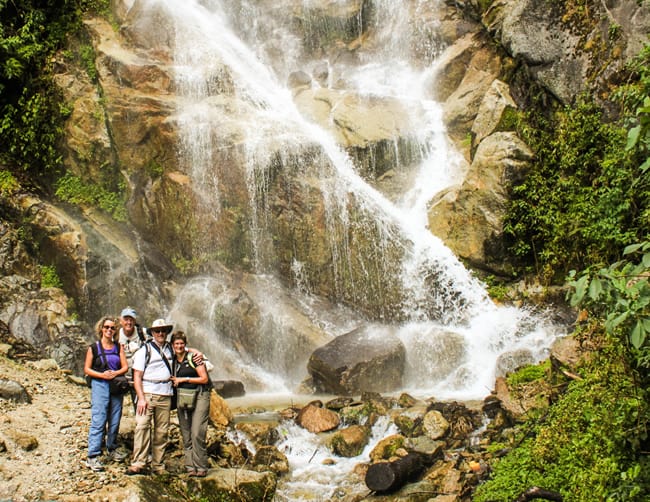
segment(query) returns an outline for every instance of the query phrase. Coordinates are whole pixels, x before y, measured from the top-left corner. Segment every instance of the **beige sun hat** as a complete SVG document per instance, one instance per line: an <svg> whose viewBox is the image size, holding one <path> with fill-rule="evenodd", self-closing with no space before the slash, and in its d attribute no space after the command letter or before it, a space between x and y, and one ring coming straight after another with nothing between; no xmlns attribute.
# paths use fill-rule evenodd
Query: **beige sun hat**
<svg viewBox="0 0 650 502"><path fill-rule="evenodd" d="M167 334L171 332L173 328L173 324L169 324L166 320L161 318L162 319L156 319L148 329L151 333L152 331L161 329L165 331Z"/></svg>

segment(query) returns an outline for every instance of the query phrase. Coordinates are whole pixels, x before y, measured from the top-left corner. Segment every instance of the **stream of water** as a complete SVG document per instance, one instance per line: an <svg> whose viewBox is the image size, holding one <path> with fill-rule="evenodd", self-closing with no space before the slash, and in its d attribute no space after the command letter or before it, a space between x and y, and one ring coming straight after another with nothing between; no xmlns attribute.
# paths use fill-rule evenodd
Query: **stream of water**
<svg viewBox="0 0 650 502"><path fill-rule="evenodd" d="M212 84L223 75L225 67L242 104L241 115L250 117L251 124L244 137L252 218L251 235L262 241L266 218L258 187L264 184L270 154L279 148L288 155L306 143L318 144L332 168L320 183L331 233L337 238L349 222L348 203L351 192L385 243L400 242L404 251L400 262L389 265L400 273L405 321L391 327L407 349L407 365L404 390L416 396L463 400L481 399L492 390L499 355L525 351L533 361L543 358L559 330L541 314L513 307L496 306L487 296L485 288L427 227L427 205L435 195L461 180L467 166L446 137L440 105L431 98L431 84L437 57L444 48L436 40L437 23L425 14L436 10L437 1L408 1L376 0L370 29L374 37L351 58L334 61L314 56L303 48L304 41L295 31L291 12L307 12L321 4L353 12L357 1L317 2L313 0L294 1L140 0L142 14L164 12L174 30L173 62L176 87L182 105L178 111L181 140L179 161L190 171L194 191L214 213L222 210L222 195L213 157L225 131L231 131L230 117L223 114ZM389 198L366 181L332 134L301 114L286 83L294 70L310 72L324 65L329 69L327 79L311 82L314 87L331 85L334 78L358 96L397 99L410 113L421 160L399 195ZM307 375L305 366L288 371L272 364L278 357L248 358L213 328L210 317L223 293L216 278L202 277L187 283L168 314L178 325L190 327L193 339L214 359L224 363L225 377L261 383L254 391L288 396ZM283 298L288 297L303 309L302 313L333 338L365 322L350 306L333 305L323 309L320 300L300 287L301 262L292 264L298 287L277 297L273 291L283 289L264 268L261 246L256 247L255 263L268 300L263 305L274 338L267 351L292 350L292 335L283 319L289 307ZM285 428L281 447L288 453L294 478L282 489L287 500L307 500L304 494L316 489L326 500L341 480L335 473L349 472L351 463L363 461L363 456L323 468L319 439L301 430ZM333 275L341 277L349 253L343 238L332 239ZM304 26L322 38L329 26L309 24L310 16L303 16ZM387 432L391 424L379 424L373 432L373 442ZM426 279L435 270L438 288L433 292ZM359 18L359 38L367 20ZM355 285L362 295L365 285Z"/></svg>

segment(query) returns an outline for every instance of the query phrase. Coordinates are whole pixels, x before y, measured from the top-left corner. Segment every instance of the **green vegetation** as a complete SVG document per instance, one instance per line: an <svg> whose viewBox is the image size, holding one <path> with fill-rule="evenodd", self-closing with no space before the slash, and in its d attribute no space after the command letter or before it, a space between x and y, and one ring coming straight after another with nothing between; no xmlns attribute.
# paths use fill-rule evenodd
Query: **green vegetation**
<svg viewBox="0 0 650 502"><path fill-rule="evenodd" d="M650 199L647 176L639 176L638 164L632 154L624 149L626 132L622 126L605 123L601 111L596 105L581 101L575 106L558 111L549 120L528 114L528 121L537 125L521 127L520 133L536 153L537 160L527 178L519 185L512 187L513 195L504 229L512 238L511 251L545 281L557 283L573 268L584 268L592 263L607 262L616 260L618 251L630 242L639 241L646 227L641 215L647 210Z"/></svg>
<svg viewBox="0 0 650 502"><path fill-rule="evenodd" d="M112 192L100 186L86 183L80 178L69 173L67 173L56 182L56 196L63 201L78 205L93 206L99 207L111 215L118 221L126 221L126 209L123 203L122 195L120 193Z"/></svg>
<svg viewBox="0 0 650 502"><path fill-rule="evenodd" d="M9 166L14 166L29 175L28 179L42 190L47 190L48 182L60 173L62 163L59 147L63 132L63 125L71 110L63 100L52 80L52 68L58 50L62 49L70 33L82 32L81 18L84 12L109 12L109 0L53 0L46 2L35 0L23 0L19 2L0 1L0 60L4 62L0 67L0 161Z"/></svg>
<svg viewBox="0 0 650 502"><path fill-rule="evenodd" d="M496 463L490 481L479 486L475 494L475 501L511 501L531 486L538 486L561 493L566 501L593 501L595 494L599 494L599 500L647 500L650 495L650 474L647 456L641 453L647 440L647 427L650 411L645 390L639 387L628 367L623 347L614 340L604 338L602 347L580 371L584 379L571 382L568 389L548 411L543 420L533 419L520 430L533 429L533 433L508 455Z"/></svg>
<svg viewBox="0 0 650 502"><path fill-rule="evenodd" d="M552 111L545 115L543 106L535 106L517 122L518 134L536 151L536 161L524 181L512 187L512 196L504 229L510 240L510 251L517 259L523 272L533 273L548 283L560 284L571 269L586 269L594 263L611 263L620 258L620 253L628 244L641 241L645 238L650 220L650 176L648 158L650 139L647 124L650 118L650 50L646 48L628 70L628 83L611 96L621 108L616 120L611 120L587 95L572 106Z"/></svg>
<svg viewBox="0 0 650 502"><path fill-rule="evenodd" d="M507 376L507 381L510 387L515 387L541 379L547 376L550 370L550 361L548 360L536 365L529 365L519 369L519 370L512 373Z"/></svg>
<svg viewBox="0 0 650 502"><path fill-rule="evenodd" d="M0 193L3 197L7 197L15 193L20 188L20 184L13 174L6 170L0 170Z"/></svg>
<svg viewBox="0 0 650 502"><path fill-rule="evenodd" d="M41 288L47 288L51 287L60 288L63 286L61 281L54 266L46 266L44 265L40 267L41 277Z"/></svg>
<svg viewBox="0 0 650 502"><path fill-rule="evenodd" d="M650 462L648 458L648 428L650 424L650 285L650 242L647 235L650 207L648 171L650 160L650 51L646 49L632 67L629 83L619 89L615 96L623 106L619 124L605 123L599 109L584 102L546 117L536 117L537 124L548 121L542 131L522 128L537 150L539 160L530 177L515 190L509 229L520 257L534 254L538 272L544 275L575 267L584 271L568 273L569 299L572 306L584 309L590 321L579 327L574 336L596 348L579 369L580 377L569 383L567 389L545 413L537 414L519 429L517 445L508 455L495 462L490 479L476 489L476 501L511 501L533 485L561 493L565 501L590 501L595 499L613 501L641 501L650 499ZM513 386L528 380L519 373L508 380Z"/></svg>

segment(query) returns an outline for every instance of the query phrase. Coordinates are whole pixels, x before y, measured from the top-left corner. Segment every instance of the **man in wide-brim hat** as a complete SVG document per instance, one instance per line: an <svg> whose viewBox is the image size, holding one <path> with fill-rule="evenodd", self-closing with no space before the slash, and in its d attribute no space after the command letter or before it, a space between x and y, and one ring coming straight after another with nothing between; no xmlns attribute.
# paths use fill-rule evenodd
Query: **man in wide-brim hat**
<svg viewBox="0 0 650 502"><path fill-rule="evenodd" d="M171 347L166 341L167 336L173 328L173 324L167 322L163 319L156 319L152 324L149 330L153 338L137 351L133 359L133 368L134 384L136 395L136 425L134 435L134 445L132 461L127 470L127 474L141 474L146 470L148 462L149 447L151 444L151 467L154 473L161 474L166 472L163 460L168 436L173 388L170 378L172 373L171 364L173 353Z"/></svg>

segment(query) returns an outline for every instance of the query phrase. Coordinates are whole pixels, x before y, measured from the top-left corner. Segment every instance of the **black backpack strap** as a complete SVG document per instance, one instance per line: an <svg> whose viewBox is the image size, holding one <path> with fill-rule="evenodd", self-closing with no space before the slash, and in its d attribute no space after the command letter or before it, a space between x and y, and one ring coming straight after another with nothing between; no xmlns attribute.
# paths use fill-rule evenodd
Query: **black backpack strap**
<svg viewBox="0 0 650 502"><path fill-rule="evenodd" d="M149 341L146 345L150 345L160 354L161 358L167 367L168 370L171 376L172 375L174 374L169 361L167 357L164 353L164 348L169 345L166 342L163 346L162 351L155 342L154 342ZM146 366L148 363L148 361L146 361L145 368L146 370Z"/></svg>
<svg viewBox="0 0 650 502"><path fill-rule="evenodd" d="M136 331L138 334L139 339L141 343L144 343L147 339L146 335L145 334L144 328L143 328L139 325L136 324Z"/></svg>
<svg viewBox="0 0 650 502"><path fill-rule="evenodd" d="M101 354L100 355L103 360L104 369L108 371L109 367L107 360L106 354L100 341L97 342L97 348L100 352ZM118 343L114 343L117 347L117 352L118 356L119 356L121 349L121 345Z"/></svg>

